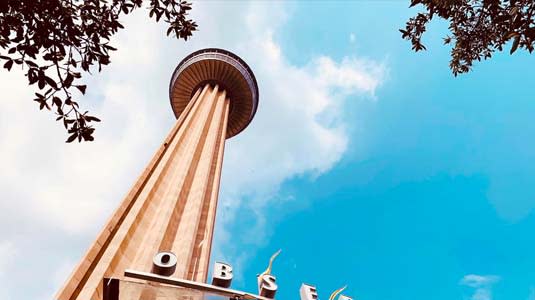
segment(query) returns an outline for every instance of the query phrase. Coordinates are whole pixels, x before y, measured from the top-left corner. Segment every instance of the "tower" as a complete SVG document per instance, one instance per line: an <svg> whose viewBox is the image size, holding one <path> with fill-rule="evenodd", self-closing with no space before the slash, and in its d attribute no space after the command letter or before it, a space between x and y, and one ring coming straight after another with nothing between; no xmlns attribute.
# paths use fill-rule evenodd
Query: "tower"
<svg viewBox="0 0 535 300"><path fill-rule="evenodd" d="M169 88L169 95L172 108L177 120L174 126L130 191L110 218L55 298L59 300L101 300L105 298L105 290L111 279L125 280L123 271L130 269L148 272L152 270L155 253L169 251L175 254L177 261L174 277L201 282L206 281L214 227L225 140L239 133L248 126L255 114L258 104L258 87L252 71L242 59L227 50L210 48L197 51L189 55L181 61L173 73ZM147 289L140 288L128 290L127 300L154 299L154 296L146 295ZM143 286L143 281L132 281Z"/></svg>

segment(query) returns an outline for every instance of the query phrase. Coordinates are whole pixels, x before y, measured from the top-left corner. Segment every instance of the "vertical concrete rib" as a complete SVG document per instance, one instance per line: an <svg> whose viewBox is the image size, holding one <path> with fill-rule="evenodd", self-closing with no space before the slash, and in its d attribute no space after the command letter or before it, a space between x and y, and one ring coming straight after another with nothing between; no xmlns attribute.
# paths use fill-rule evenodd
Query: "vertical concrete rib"
<svg viewBox="0 0 535 300"><path fill-rule="evenodd" d="M178 259L176 275L183 278L187 278L187 272L191 263L191 254L196 245L194 243L197 233L197 228L201 218L204 195L213 175L210 173L213 153L213 149L221 138L218 131L220 121L223 117L223 111L225 92L223 91L218 93L215 100L212 114L208 122L206 123L204 144L198 148L199 158L194 170L191 174L191 184L189 188L183 190L183 197L187 199L182 218L176 228L176 234L168 234L167 236L173 239L171 246L172 251L177 255Z"/></svg>
<svg viewBox="0 0 535 300"><path fill-rule="evenodd" d="M224 118L221 119L218 130L220 138L214 150L211 167L211 180L207 186L203 201L203 215L199 223L197 230L197 235L194 252L190 261L191 265L187 279L198 281L206 281L208 272L208 266L211 250L217 205L217 200L219 192L219 187L223 157L226 131L228 121L229 105L230 100L228 99L221 99L224 103L223 114Z"/></svg>

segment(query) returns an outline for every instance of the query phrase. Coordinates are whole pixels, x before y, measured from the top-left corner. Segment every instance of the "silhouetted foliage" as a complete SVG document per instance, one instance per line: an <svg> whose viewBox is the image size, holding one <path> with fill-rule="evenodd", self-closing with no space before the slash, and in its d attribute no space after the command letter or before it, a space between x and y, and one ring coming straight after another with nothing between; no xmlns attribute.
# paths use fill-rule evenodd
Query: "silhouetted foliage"
<svg viewBox="0 0 535 300"><path fill-rule="evenodd" d="M144 0L0 0L0 62L6 70L11 70L14 65L19 65L24 71L30 85L37 85L38 91L34 100L38 103L40 109L52 110L57 116L56 121L62 121L69 135L66 142L79 141L92 141L94 129L90 124L101 120L79 109L79 105L73 98L72 92L74 88L84 95L87 87L81 83L82 71L90 73L96 69L100 72L103 65L110 64L110 51L116 50L110 43L110 37L123 28L118 18L142 7ZM153 18L158 22L161 18L169 24L167 35L174 34L177 38L186 40L196 30L197 24L187 17L192 5L186 1L174 0L149 0L149 18Z"/></svg>
<svg viewBox="0 0 535 300"><path fill-rule="evenodd" d="M425 12L419 13L407 21L405 29L400 29L403 38L411 41L413 50L418 51L426 49L421 40L427 25L435 15L448 21L451 34L444 38L444 44L452 44L450 67L455 76L470 71L475 60L489 59L496 50L502 51L507 41L512 41L510 51L512 55L518 48L523 48L531 53L534 48L533 44L535 39L535 0L411 0L411 7L420 4L425 7Z"/></svg>

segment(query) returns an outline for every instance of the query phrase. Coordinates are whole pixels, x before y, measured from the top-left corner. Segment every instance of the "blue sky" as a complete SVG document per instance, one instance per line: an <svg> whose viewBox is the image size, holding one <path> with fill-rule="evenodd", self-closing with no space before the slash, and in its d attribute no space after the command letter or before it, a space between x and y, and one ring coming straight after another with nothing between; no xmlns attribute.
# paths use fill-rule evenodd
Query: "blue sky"
<svg viewBox="0 0 535 300"><path fill-rule="evenodd" d="M275 268L280 284L280 298L295 299L301 281L316 284L323 300L337 287L348 284L347 294L360 299L466 299L477 297L475 288L462 283L463 277L469 274L500 277L488 286L492 294L486 299L533 299L535 259L534 217L535 189L533 155L535 126L532 120L535 110L533 95L535 83L531 70L534 58L521 52L517 55L499 54L489 61L476 64L473 72L454 78L448 68L449 49L440 42L446 31L443 22L434 22L425 39L428 51L414 54L407 41L401 40L398 30L415 10L402 1L376 2L355 1L329 4L296 4L291 18L277 39L292 61L298 64L325 53L340 58L352 52L386 62L390 74L376 93L376 101L349 101L344 116L351 129L349 148L342 160L328 172L318 177L300 176L286 182L281 189L282 194L292 196L297 203L275 206L265 212L275 225L271 229L271 237L245 271L244 287L254 288L254 276L276 248L284 249Z"/></svg>
<svg viewBox="0 0 535 300"><path fill-rule="evenodd" d="M193 15L201 28L187 44L164 38L164 27L146 22L145 11L125 19L126 28L113 40L119 49L104 73L88 78L88 95L83 99L89 109L104 120L97 131L97 140L89 145L64 145L64 130L29 102L33 93L20 74L0 72L0 85L10 100L0 102L0 165L0 209L4 212L0 221L0 299L49 299L57 290L136 177L174 122L166 94L170 74L178 62L191 51L206 47L224 47L238 54L252 66L260 86L260 107L250 128L227 142L213 259L227 261L235 267L234 287L252 291L256 290L256 275L264 270L271 254L282 248L273 270L279 283L278 299L298 299L301 282L317 285L321 299L327 299L331 292L347 283L347 294L361 300L496 299L535 300L535 237L532 233L535 223L535 171L534 78L531 71L535 57L524 53L498 54L491 60L476 64L472 72L455 78L448 69L449 49L441 44L447 24L434 21L425 38L427 52L413 53L397 31L417 9L408 9L408 1L283 2L203 1L194 3ZM28 286L27 275L18 262L23 259L41 281ZM19 116L32 116L32 123Z"/></svg>

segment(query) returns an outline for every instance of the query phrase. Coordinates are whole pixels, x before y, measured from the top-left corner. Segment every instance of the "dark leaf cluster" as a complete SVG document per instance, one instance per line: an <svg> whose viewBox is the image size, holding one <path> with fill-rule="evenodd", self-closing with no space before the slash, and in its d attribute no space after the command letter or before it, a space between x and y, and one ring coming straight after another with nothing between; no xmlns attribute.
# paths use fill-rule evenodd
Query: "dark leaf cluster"
<svg viewBox="0 0 535 300"><path fill-rule="evenodd" d="M422 42L422 37L429 22L435 17L445 19L449 24L450 35L444 37L444 43L452 45L450 67L455 76L470 71L475 61L491 58L495 51L502 51L508 42L511 42L510 55L519 49L523 49L532 52L534 48L535 34L535 0L411 0L411 6L424 5L424 11L409 19L404 29L400 29L403 38L411 41L413 50L418 51L426 49Z"/></svg>
<svg viewBox="0 0 535 300"><path fill-rule="evenodd" d="M90 73L95 69L100 72L103 66L110 64L110 52L116 50L110 43L111 37L123 27L119 20L121 16L130 13L143 5L143 0L0 0L0 64L9 71L16 65L23 69L30 85L37 85L34 101L38 103L40 109L46 109L55 113L57 121L61 121L69 134L66 142L79 141L92 141L94 130L92 123L101 120L80 110L79 105L74 99L73 90L85 95L86 85L80 83L83 73ZM197 28L196 23L188 18L188 12L191 8L191 4L185 1L175 0L150 0L148 1L149 16L157 21L162 19L170 25L166 35L173 33L178 38L187 40Z"/></svg>

